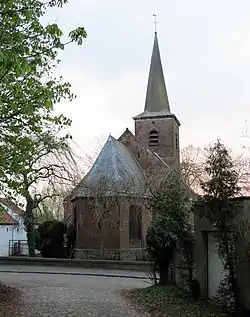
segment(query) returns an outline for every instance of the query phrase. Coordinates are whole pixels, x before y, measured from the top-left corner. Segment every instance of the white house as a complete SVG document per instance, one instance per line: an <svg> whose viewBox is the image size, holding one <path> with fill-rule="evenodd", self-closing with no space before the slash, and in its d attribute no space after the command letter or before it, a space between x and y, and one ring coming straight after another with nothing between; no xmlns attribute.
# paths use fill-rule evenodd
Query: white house
<svg viewBox="0 0 250 317"><path fill-rule="evenodd" d="M0 256L5 256L12 255L14 251L16 255L27 255L28 253L26 232L24 228L23 219L23 210L17 206L11 201L5 198L0 198Z"/></svg>

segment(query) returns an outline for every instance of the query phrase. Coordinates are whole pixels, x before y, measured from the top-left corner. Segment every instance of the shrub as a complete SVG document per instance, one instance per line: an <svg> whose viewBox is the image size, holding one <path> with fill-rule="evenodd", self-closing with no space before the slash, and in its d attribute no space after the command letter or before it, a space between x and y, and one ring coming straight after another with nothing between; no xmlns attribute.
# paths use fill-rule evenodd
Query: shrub
<svg viewBox="0 0 250 317"><path fill-rule="evenodd" d="M38 227L36 234L36 248L41 251L41 255L46 258L60 258L65 257L64 244L64 234L66 233L66 229L67 229L64 223L59 221L46 221Z"/></svg>
<svg viewBox="0 0 250 317"><path fill-rule="evenodd" d="M166 226L163 220L159 218L160 219L155 220L149 228L146 238L146 243L147 245L146 250L149 257L154 263L155 269L159 271L160 275L160 279L159 284L164 285L169 282L169 267L175 251L177 243L177 237L174 233L170 232L166 232Z"/></svg>
<svg viewBox="0 0 250 317"><path fill-rule="evenodd" d="M191 201L187 189L180 176L177 172L172 172L157 190L153 194L150 202L154 217L146 235L147 252L154 264L154 268L159 270L160 278L159 284L162 285L168 283L169 267L178 243L182 247L187 237L190 233L190 227L187 222L188 221L191 209Z"/></svg>

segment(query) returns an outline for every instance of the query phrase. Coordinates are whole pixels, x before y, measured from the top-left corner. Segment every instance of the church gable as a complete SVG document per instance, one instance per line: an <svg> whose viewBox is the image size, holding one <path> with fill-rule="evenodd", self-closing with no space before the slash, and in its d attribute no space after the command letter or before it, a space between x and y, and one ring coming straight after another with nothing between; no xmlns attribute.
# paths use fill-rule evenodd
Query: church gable
<svg viewBox="0 0 250 317"><path fill-rule="evenodd" d="M160 180L160 174L163 178L169 172L170 168L164 160L157 154L151 151L137 138L127 128L124 133L119 137L118 141L128 148L128 149L139 163L142 169L147 177Z"/></svg>
<svg viewBox="0 0 250 317"><path fill-rule="evenodd" d="M95 196L97 190L102 192L103 195L111 195L114 193L121 195L136 195L142 196L146 195L146 185L143 171L139 163L126 146L111 136L110 135L99 154L91 169L83 179L75 192L75 196L82 197Z"/></svg>

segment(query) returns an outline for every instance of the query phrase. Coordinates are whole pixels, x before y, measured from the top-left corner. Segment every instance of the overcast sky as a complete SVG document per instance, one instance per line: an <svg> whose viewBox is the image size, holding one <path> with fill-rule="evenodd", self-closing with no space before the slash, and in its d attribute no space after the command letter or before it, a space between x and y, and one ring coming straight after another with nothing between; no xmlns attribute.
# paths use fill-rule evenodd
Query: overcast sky
<svg viewBox="0 0 250 317"><path fill-rule="evenodd" d="M240 136L242 129L246 127L245 120L249 120L250 110L250 0L244 0L127 0L71 0L63 9L52 10L48 19L59 24L65 33L78 26L85 26L88 36L83 47L70 45L61 56L62 62L57 72L70 82L78 98L72 103L64 102L57 107L72 119L73 123L70 130L76 143L85 151L90 153L95 146L97 138L106 138L110 132L114 137L118 137L127 127L134 132L134 124L132 117L143 111L154 34L153 13L157 13L158 25L158 36L165 78L172 112L176 114L181 123L180 132L181 148L190 144L202 146L219 137L235 151L240 152L243 143L249 145L250 141L244 139Z"/></svg>

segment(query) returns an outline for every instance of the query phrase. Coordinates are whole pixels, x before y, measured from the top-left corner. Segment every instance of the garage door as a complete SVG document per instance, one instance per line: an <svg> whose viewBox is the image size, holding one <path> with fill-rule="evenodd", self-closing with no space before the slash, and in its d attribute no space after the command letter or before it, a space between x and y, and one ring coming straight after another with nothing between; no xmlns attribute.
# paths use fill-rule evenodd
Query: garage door
<svg viewBox="0 0 250 317"><path fill-rule="evenodd" d="M218 243L215 239L215 234L213 233L208 233L208 294L209 298L214 299L219 295L217 295L217 291L219 287L221 281L224 279L225 275L222 262L218 254Z"/></svg>

